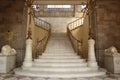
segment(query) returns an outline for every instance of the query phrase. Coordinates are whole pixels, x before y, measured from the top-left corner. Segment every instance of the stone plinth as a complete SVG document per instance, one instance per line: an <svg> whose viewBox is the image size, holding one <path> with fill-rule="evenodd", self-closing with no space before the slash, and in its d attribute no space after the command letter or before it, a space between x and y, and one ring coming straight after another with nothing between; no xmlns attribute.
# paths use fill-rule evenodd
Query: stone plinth
<svg viewBox="0 0 120 80"><path fill-rule="evenodd" d="M113 46L109 47L111 48L105 49L104 63L105 67L109 72L116 73L120 73L120 53L118 53L117 49Z"/></svg>
<svg viewBox="0 0 120 80"><path fill-rule="evenodd" d="M25 69L27 69L32 66L32 40L31 39L27 39L26 42L26 48L25 57L22 68Z"/></svg>
<svg viewBox="0 0 120 80"><path fill-rule="evenodd" d="M116 73L120 73L120 56L116 56L106 55L104 57L104 63L105 67L109 72Z"/></svg>
<svg viewBox="0 0 120 80"><path fill-rule="evenodd" d="M98 67L95 55L94 44L95 44L95 40L93 39L89 39L88 42L88 67L89 67L93 70L98 70Z"/></svg>
<svg viewBox="0 0 120 80"><path fill-rule="evenodd" d="M0 55L0 73L7 73L13 69L15 68L15 55L6 56L2 55Z"/></svg>

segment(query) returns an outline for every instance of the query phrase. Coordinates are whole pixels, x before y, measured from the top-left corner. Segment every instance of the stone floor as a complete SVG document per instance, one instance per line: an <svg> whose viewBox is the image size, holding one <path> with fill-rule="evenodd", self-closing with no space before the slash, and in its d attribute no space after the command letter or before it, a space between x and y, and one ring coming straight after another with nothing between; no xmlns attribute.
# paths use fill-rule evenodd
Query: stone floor
<svg viewBox="0 0 120 80"><path fill-rule="evenodd" d="M98 77L94 77L84 78L69 78L71 79L67 78L63 79L64 78L40 78L34 77L22 76L16 75L12 72L10 73L4 74L0 74L0 80L120 80L120 74L115 74L107 73L107 75L102 76Z"/></svg>

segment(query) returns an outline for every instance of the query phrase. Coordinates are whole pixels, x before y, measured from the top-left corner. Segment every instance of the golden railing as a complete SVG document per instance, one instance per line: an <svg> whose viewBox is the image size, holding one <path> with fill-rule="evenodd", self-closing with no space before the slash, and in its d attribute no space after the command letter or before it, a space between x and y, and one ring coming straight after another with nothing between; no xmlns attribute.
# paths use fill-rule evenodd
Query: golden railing
<svg viewBox="0 0 120 80"><path fill-rule="evenodd" d="M83 24L84 17L82 17L78 19L72 22L71 22L67 25L70 30L73 30L77 28Z"/></svg>
<svg viewBox="0 0 120 80"><path fill-rule="evenodd" d="M84 17L82 17L72 22L67 25L67 33L70 40L73 48L74 50L77 54L80 55L81 57L83 57L83 54L82 54L82 36L81 36L81 39L78 39L73 34L72 31L75 30L75 29L80 28L82 29L83 26L82 26L83 24ZM81 31L82 31L82 30ZM82 32L81 33L82 33Z"/></svg>
<svg viewBox="0 0 120 80"><path fill-rule="evenodd" d="M34 20L35 24L36 25L46 30L49 30L51 25L51 24L43 20L38 18L39 17L34 16Z"/></svg>
<svg viewBox="0 0 120 80"><path fill-rule="evenodd" d="M40 54L41 56L44 51L45 51L47 43L48 43L49 38L51 34L51 25L47 22L36 17L33 19L35 19L34 22L35 20L35 25L36 25L45 30L45 36L43 38L39 40L39 39L38 37L36 41L35 44L36 42L35 47L35 52L33 56L33 58L38 58Z"/></svg>

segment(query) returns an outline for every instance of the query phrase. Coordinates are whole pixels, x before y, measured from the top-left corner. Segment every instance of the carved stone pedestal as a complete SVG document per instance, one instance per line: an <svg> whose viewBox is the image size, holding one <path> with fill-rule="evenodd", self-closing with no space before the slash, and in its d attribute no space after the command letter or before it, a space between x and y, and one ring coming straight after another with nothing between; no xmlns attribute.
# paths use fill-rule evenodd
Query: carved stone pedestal
<svg viewBox="0 0 120 80"><path fill-rule="evenodd" d="M105 55L104 59L104 63L105 67L109 72L116 73L120 73L120 56L115 56Z"/></svg>
<svg viewBox="0 0 120 80"><path fill-rule="evenodd" d="M32 67L32 39L27 39L26 42L26 48L25 57L22 68L25 69L30 69L28 68Z"/></svg>
<svg viewBox="0 0 120 80"><path fill-rule="evenodd" d="M7 73L13 69L15 68L15 55L6 56L2 55L0 55L0 73Z"/></svg>
<svg viewBox="0 0 120 80"><path fill-rule="evenodd" d="M96 60L94 48L95 40L93 39L89 39L88 42L88 67L89 67L93 70L97 71L98 69L97 61Z"/></svg>
<svg viewBox="0 0 120 80"><path fill-rule="evenodd" d="M109 72L116 73L120 73L120 53L118 53L117 49L113 46L107 49L105 49L104 62L105 67Z"/></svg>

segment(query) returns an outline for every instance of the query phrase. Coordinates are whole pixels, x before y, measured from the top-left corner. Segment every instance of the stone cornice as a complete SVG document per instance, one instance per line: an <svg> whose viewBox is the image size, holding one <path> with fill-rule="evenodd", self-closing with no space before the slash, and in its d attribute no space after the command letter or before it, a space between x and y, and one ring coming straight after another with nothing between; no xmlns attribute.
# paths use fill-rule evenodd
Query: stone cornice
<svg viewBox="0 0 120 80"><path fill-rule="evenodd" d="M86 0L35 0L33 4L79 4L86 3L88 1Z"/></svg>

